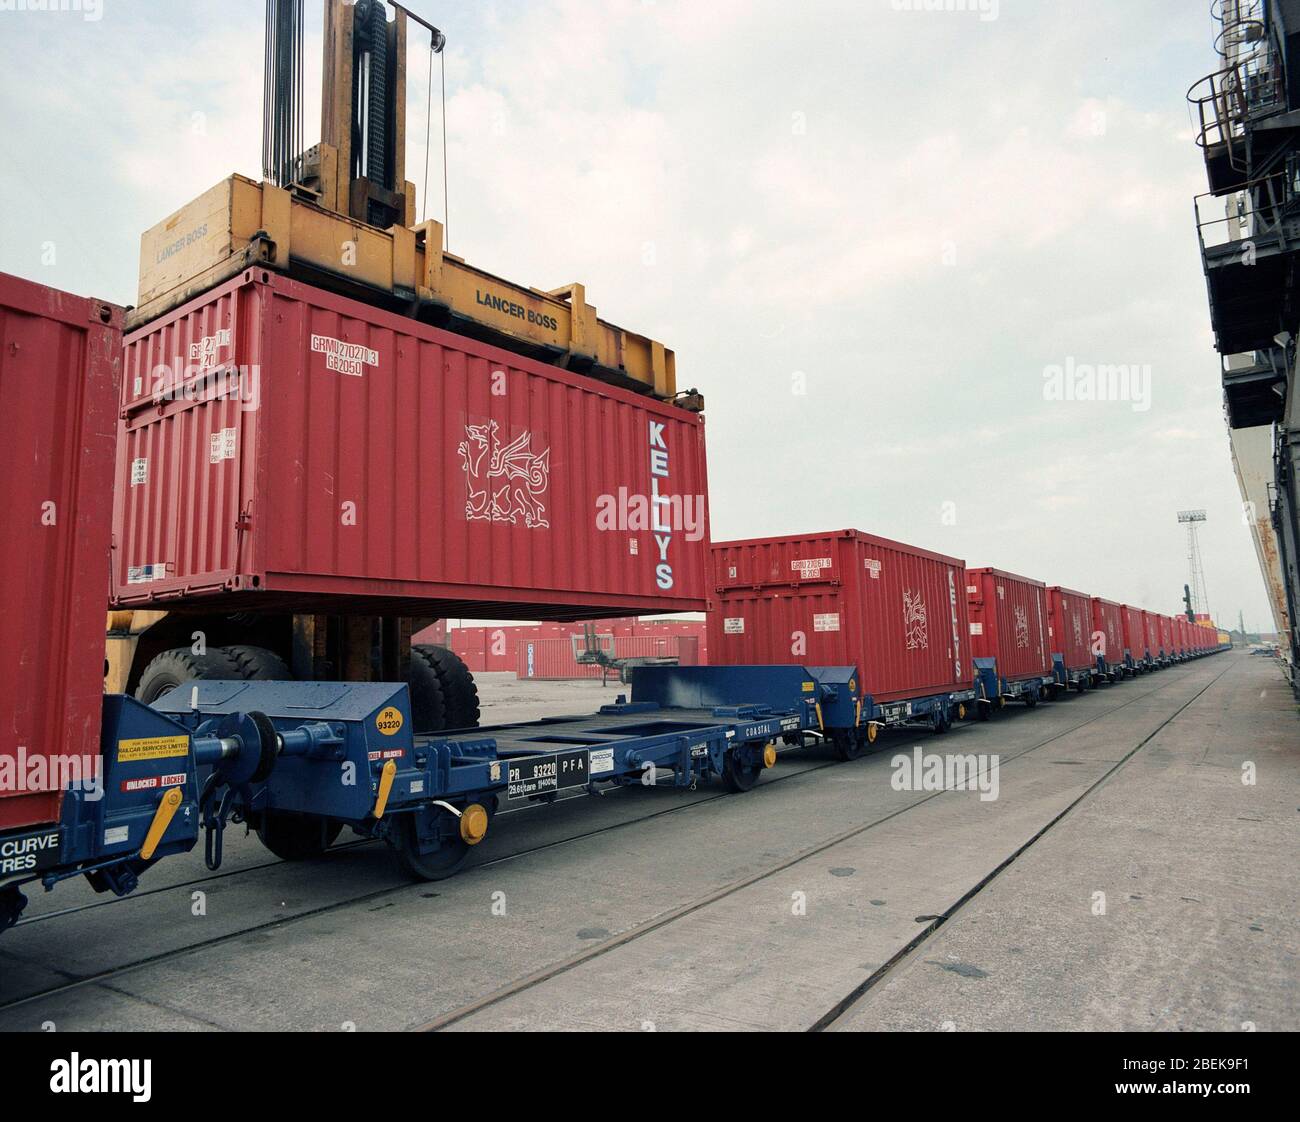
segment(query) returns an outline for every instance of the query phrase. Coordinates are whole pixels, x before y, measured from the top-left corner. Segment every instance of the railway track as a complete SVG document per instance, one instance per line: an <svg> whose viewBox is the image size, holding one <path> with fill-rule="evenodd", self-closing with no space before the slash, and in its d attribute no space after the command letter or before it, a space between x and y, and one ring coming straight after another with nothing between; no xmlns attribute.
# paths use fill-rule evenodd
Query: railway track
<svg viewBox="0 0 1300 1122"><path fill-rule="evenodd" d="M936 791L902 807L820 842L729 885L683 905L644 924L606 940L564 960L534 972L490 994L463 1005L414 1028L418 1031L437 1031L449 1027L495 1005L691 916L802 862L910 812L950 792ZM871 976L877 982L940 926L952 914L1067 814L1226 673L1230 665L1126 752L1121 759L1013 855L965 895L947 914L934 920L907 947ZM1015 752L1001 756L1000 764L1011 763L1183 680L1180 676ZM869 988L864 986L851 993L814 1023L814 1029L830 1023Z"/></svg>
<svg viewBox="0 0 1300 1122"><path fill-rule="evenodd" d="M702 910L815 855L918 808L947 792L928 793L903 806L839 833L729 885L684 904L660 916L519 979L509 985L412 1028L423 1032L445 1028ZM274 918L82 975L68 975L63 982L0 1002L0 1014L94 985L106 985L123 977L256 934L320 916L370 904L413 888L408 881ZM464 871L464 876L690 810L733 796L721 790L604 825L523 847L482 862ZM52 919L119 906L147 895L158 895L258 873L281 863L273 860L155 888L126 898L96 901L29 917L18 929ZM1021 749L1000 755L1002 765L1017 760L1179 683L1186 675L1178 669L1161 673L1158 683ZM820 771L851 766L834 761L801 760L792 768L771 777L746 797L761 797L761 793ZM899 954L904 957L949 917L941 917ZM354 849L378 844L359 840L334 849ZM1194 697L1165 719L1160 729L1182 712ZM1125 761L1150 739L1150 735L1126 752ZM877 982L897 960L893 959L878 972ZM1206 690L1222 676L1221 672L1205 686ZM846 1003L861 995L846 995ZM531 808L509 814L530 813ZM886 745L876 756L890 750Z"/></svg>

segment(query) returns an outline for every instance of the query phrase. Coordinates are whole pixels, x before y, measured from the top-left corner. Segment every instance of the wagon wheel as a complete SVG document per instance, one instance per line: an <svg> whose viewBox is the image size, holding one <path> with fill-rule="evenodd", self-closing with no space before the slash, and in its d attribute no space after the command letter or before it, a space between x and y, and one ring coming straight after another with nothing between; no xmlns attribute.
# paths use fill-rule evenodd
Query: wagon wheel
<svg viewBox="0 0 1300 1122"><path fill-rule="evenodd" d="M324 854L340 834L344 824L317 815L267 809L259 814L256 826L257 837L270 852L285 861L307 860Z"/></svg>
<svg viewBox="0 0 1300 1122"><path fill-rule="evenodd" d="M488 816L484 807L474 804L464 810L456 828L433 853L420 853L415 814L400 814L394 822L388 841L400 869L414 880L435 881L448 878L459 872L468 858L471 849L486 833Z"/></svg>
<svg viewBox="0 0 1300 1122"><path fill-rule="evenodd" d="M728 790L737 793L747 792L753 788L765 767L761 759L752 763L746 763L741 760L736 748L724 754L722 776L724 783Z"/></svg>
<svg viewBox="0 0 1300 1122"><path fill-rule="evenodd" d="M834 730L832 741L835 754L840 761L847 762L860 758L865 752L865 742L851 730Z"/></svg>

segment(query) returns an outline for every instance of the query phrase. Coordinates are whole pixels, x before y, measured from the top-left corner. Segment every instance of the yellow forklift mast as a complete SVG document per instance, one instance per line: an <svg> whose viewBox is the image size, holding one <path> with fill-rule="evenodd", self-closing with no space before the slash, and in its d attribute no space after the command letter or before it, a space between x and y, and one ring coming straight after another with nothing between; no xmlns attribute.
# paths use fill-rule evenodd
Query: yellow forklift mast
<svg viewBox="0 0 1300 1122"><path fill-rule="evenodd" d="M304 0L267 0L262 181L233 174L142 235L138 305L127 318L128 330L141 327L253 266L268 267L302 281L694 410L704 408L698 393L677 394L673 353L660 343L599 319L579 283L547 291L517 285L474 267L445 250L443 223L416 220L416 190L406 177L407 33L429 44L430 62L446 46L443 33L392 0L324 0L323 79L320 143L307 148L303 140ZM204 644L235 653L258 675L393 681L428 672L429 648L413 649L410 637L432 620L253 613L246 617L143 609L108 613L105 688L138 693L149 665L170 652L199 657Z"/></svg>
<svg viewBox="0 0 1300 1122"><path fill-rule="evenodd" d="M321 141L305 151L301 148L302 0L268 0L263 182L234 174L142 235L138 304L128 318L128 329L140 327L252 266L263 266L469 336L695 410L704 407L698 393L677 394L674 353L657 341L600 320L581 283L545 290L518 285L473 266L444 250L444 225L433 220L416 223L415 188L405 177L408 26L417 24L436 54L446 45L443 33L397 4L371 0L325 0Z"/></svg>

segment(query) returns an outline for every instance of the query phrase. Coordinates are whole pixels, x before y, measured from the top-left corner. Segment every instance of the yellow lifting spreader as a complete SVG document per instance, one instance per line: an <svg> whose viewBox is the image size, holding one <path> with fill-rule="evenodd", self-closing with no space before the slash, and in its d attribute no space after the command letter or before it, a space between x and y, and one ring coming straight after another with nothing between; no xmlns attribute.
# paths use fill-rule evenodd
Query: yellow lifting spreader
<svg viewBox="0 0 1300 1122"><path fill-rule="evenodd" d="M286 70L279 52L297 59L302 47L289 25L277 39L268 29L264 181L232 175L142 235L138 304L128 318L128 328L140 327L251 267L264 267L583 373L666 400L677 399L674 353L658 342L599 319L580 283L547 290L517 285L473 266L444 250L444 227L437 221L416 222L415 189L405 175L406 46L409 17L430 31L435 52L446 42L441 33L393 3L394 20L378 0L325 0L324 73L321 142L303 152L291 122L301 117L301 89L274 80ZM273 16L301 0L271 0ZM686 408L703 408L697 394L677 401Z"/></svg>

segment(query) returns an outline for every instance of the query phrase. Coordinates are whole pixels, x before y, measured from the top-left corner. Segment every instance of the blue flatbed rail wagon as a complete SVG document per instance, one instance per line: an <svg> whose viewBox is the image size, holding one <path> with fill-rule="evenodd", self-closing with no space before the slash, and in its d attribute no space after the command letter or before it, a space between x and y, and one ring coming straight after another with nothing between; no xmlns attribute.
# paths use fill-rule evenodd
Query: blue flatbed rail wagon
<svg viewBox="0 0 1300 1122"><path fill-rule="evenodd" d="M344 829L389 843L403 869L418 879L440 879L458 872L498 811L610 785L638 784L687 788L718 778L733 792L748 791L776 761L776 743L816 728L819 699L834 707L836 691L801 667L722 668L638 668L634 686L641 700L620 699L594 714L415 736L406 684L333 682L201 681L180 686L149 706L121 694L105 697L101 738L103 770L98 782L65 790L59 822L5 834L0 840L0 931L18 921L27 901L22 889L36 882L48 890L69 878L85 874L96 889L125 896L137 887L141 874L164 856L191 851L203 837L205 862L214 870L222 863L224 830L231 823L248 824L270 850L288 861L322 854Z"/></svg>

